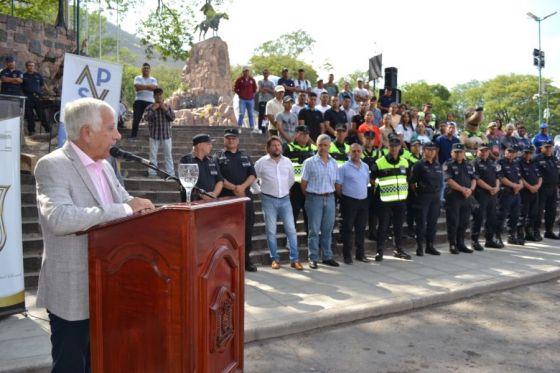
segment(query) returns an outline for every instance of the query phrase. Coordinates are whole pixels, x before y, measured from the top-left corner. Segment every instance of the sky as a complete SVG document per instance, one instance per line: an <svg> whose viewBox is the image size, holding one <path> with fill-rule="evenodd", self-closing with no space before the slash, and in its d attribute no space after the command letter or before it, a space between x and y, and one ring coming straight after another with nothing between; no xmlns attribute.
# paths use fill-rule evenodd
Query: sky
<svg viewBox="0 0 560 373"><path fill-rule="evenodd" d="M537 68L533 66L532 51L538 47L538 23L525 14L529 11L541 18L560 9L560 2L551 0L473 0L467 1L421 0L397 0L381 2L373 0L319 1L272 0L225 0L224 4L216 8L229 14L229 20L221 20L219 36L228 43L231 64L245 65L261 43L298 29L305 30L317 41L311 53L306 54L303 59L310 64L325 78L329 72L334 73L336 80L357 70L367 71L369 57L383 53L383 67L397 67L399 85L423 80L431 84L440 83L449 88L473 80L487 80L502 74L538 74ZM541 22L541 47L545 52L546 67L542 70L543 77L551 79L556 86L560 86L560 13ZM128 17L122 26L129 32L135 33L136 17ZM321 67L327 60L333 67L333 71L325 71ZM146 7L158 2L146 0Z"/></svg>

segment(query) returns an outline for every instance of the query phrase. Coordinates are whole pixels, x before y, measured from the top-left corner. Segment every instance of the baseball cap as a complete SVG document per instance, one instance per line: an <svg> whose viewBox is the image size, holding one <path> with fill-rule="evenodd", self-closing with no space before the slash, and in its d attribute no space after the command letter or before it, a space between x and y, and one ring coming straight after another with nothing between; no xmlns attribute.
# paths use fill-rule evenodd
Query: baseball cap
<svg viewBox="0 0 560 373"><path fill-rule="evenodd" d="M456 143L452 145L452 151L463 151L465 150L465 146L463 144L459 143Z"/></svg>
<svg viewBox="0 0 560 373"><path fill-rule="evenodd" d="M535 152L536 150L535 146L533 145L529 145L525 147L523 151L526 152Z"/></svg>
<svg viewBox="0 0 560 373"><path fill-rule="evenodd" d="M543 141L541 145L542 146L554 146L554 142L551 140L545 140L547 141Z"/></svg>
<svg viewBox="0 0 560 373"><path fill-rule="evenodd" d="M541 123L539 128L541 129L548 128L548 127L547 123Z"/></svg>
<svg viewBox="0 0 560 373"><path fill-rule="evenodd" d="M335 131L346 131L347 129L347 128L346 124L342 123L338 123L335 127Z"/></svg>
<svg viewBox="0 0 560 373"><path fill-rule="evenodd" d="M299 125L301 126L297 126L295 129L296 132L300 132L309 133L309 128L305 125Z"/></svg>
<svg viewBox="0 0 560 373"><path fill-rule="evenodd" d="M292 97L290 96L284 96L283 99L283 103L287 103L292 102L294 101Z"/></svg>
<svg viewBox="0 0 560 373"><path fill-rule="evenodd" d="M479 147L478 148L479 150L488 149L489 149L489 144L487 143L481 143Z"/></svg>
<svg viewBox="0 0 560 373"><path fill-rule="evenodd" d="M210 137L208 134L198 134L194 136L192 140L193 142L193 146L202 143L209 143L214 142Z"/></svg>
<svg viewBox="0 0 560 373"><path fill-rule="evenodd" d="M391 134L388 138L389 142L389 145L400 145L401 143L401 142L400 138L396 135Z"/></svg>
<svg viewBox="0 0 560 373"><path fill-rule="evenodd" d="M419 140L414 140L412 141L411 141L410 145L413 146L421 143L420 142Z"/></svg>
<svg viewBox="0 0 560 373"><path fill-rule="evenodd" d="M497 127L497 123L495 122L491 122L487 125L487 129L490 128L494 128L492 127L496 128Z"/></svg>
<svg viewBox="0 0 560 373"><path fill-rule="evenodd" d="M274 90L276 91L274 92L285 92L285 89L283 85L277 85Z"/></svg>
<svg viewBox="0 0 560 373"><path fill-rule="evenodd" d="M232 136L233 137L237 137L239 136L239 132L237 128L226 128L224 132L224 137L228 137Z"/></svg>
<svg viewBox="0 0 560 373"><path fill-rule="evenodd" d="M436 144L433 142L429 141L429 142L424 143L423 146L424 149L436 149L438 148L437 144Z"/></svg>

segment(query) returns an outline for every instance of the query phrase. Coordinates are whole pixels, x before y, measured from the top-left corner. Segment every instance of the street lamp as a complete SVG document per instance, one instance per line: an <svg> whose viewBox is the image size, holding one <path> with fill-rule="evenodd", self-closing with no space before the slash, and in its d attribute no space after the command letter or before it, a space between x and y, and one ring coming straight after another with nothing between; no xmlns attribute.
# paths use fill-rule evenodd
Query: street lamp
<svg viewBox="0 0 560 373"><path fill-rule="evenodd" d="M546 16L541 18L537 16L530 12L526 13L527 15L538 23L538 46L539 56L538 61L539 81L538 94L539 96L538 101L539 121L539 125L541 124L543 119L542 106L542 77L541 72L543 65L542 60L543 54L541 50L541 22L552 16L556 14L556 11Z"/></svg>

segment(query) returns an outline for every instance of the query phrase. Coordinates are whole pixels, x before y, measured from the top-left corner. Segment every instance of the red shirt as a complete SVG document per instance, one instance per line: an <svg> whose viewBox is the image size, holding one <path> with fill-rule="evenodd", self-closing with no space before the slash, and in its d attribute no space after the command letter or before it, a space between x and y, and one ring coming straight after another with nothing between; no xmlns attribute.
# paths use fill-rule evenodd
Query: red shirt
<svg viewBox="0 0 560 373"><path fill-rule="evenodd" d="M255 80L251 77L244 78L246 77L240 76L236 81L234 86L234 90L238 95L240 99L247 100L253 100L257 87Z"/></svg>
<svg viewBox="0 0 560 373"><path fill-rule="evenodd" d="M364 133L370 131L374 133L375 134L374 141L374 146L378 148L381 141L381 135L378 127L372 124L373 125L369 125L366 123L362 123L358 128L358 132L360 133Z"/></svg>

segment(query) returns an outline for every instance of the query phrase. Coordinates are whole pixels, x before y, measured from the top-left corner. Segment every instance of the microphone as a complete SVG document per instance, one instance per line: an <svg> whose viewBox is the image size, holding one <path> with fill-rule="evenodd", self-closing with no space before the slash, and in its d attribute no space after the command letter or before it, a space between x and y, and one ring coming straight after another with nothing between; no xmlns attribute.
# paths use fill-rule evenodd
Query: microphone
<svg viewBox="0 0 560 373"><path fill-rule="evenodd" d="M140 163L153 170L157 172L163 179L168 180L172 180L178 183L183 195L184 189L179 178L175 176L173 176L162 170L148 160L132 153L123 150L113 145L110 149L110 155L116 158L121 158L128 161L132 161ZM196 186L192 188L199 193L211 198L215 199L216 197L211 194L207 192L203 189ZM182 203L186 201L186 195L181 197L183 199Z"/></svg>
<svg viewBox="0 0 560 373"><path fill-rule="evenodd" d="M115 158L121 158L128 161L134 161L145 165L148 166L152 165L149 160L143 158L132 153L123 150L115 146L113 146L110 150L110 155L114 157Z"/></svg>

